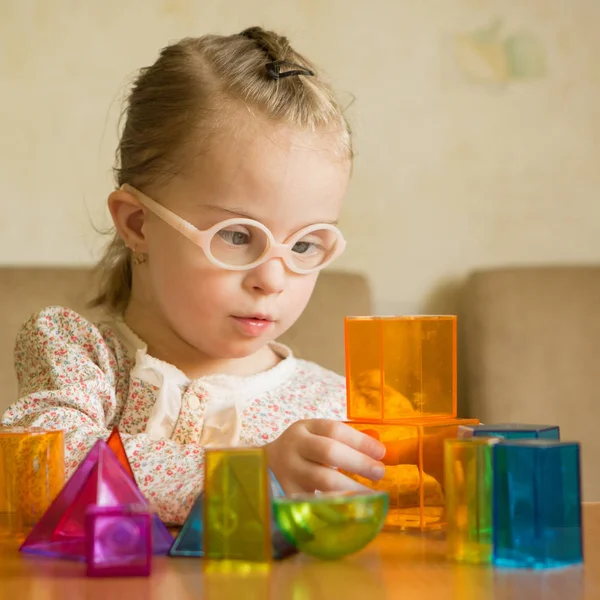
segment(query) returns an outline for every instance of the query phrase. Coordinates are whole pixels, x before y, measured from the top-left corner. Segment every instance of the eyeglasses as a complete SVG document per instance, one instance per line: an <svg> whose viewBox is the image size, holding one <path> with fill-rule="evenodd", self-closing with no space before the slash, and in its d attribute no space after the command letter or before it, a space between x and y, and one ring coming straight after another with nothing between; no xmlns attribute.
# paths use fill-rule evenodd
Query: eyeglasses
<svg viewBox="0 0 600 600"><path fill-rule="evenodd" d="M277 243L271 231L260 222L246 218L234 218L223 221L206 230L200 230L188 222L129 184L123 184L120 188L132 194L149 210L203 250L208 259L217 266L224 269L240 271L252 269L274 258L281 258L289 270L298 274L308 274L325 268L344 251L346 243L341 232L336 226L329 224L315 224L304 228L294 234L284 243Z"/></svg>

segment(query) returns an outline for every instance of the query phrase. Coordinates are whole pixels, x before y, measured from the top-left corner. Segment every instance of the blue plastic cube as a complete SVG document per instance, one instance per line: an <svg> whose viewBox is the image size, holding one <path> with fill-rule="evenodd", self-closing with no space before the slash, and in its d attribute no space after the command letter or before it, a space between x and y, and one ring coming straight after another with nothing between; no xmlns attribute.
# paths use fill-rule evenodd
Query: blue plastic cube
<svg viewBox="0 0 600 600"><path fill-rule="evenodd" d="M495 565L506 567L543 568L565 566L583 562L580 478L580 448L578 443L538 439L524 440L506 440L494 445L494 532L493 536Z"/></svg>
<svg viewBox="0 0 600 600"><path fill-rule="evenodd" d="M503 423L499 424L493 424L481 425L472 427L472 436L497 437L508 439L529 439L533 438L559 440L560 438L560 430L558 426L515 423Z"/></svg>

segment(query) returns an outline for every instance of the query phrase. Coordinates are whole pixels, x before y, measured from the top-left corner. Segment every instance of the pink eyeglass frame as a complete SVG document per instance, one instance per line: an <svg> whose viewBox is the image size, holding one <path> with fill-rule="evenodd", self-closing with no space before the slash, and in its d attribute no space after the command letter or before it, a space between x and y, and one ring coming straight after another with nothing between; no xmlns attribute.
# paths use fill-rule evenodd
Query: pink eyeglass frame
<svg viewBox="0 0 600 600"><path fill-rule="evenodd" d="M222 221L206 230L200 230L184 219L160 204L136 188L128 184L123 184L120 189L134 195L141 204L201 249L210 262L217 266L226 270L243 271L252 269L274 258L280 258L289 270L297 274L307 274L322 270L342 254L346 246L346 242L340 230L336 226L327 223L310 225L291 235L285 243L278 243L269 229L258 221L246 218L233 218ZM259 229L264 233L267 239L267 246L265 252L249 265L229 265L220 261L213 256L210 250L210 243L213 237L219 230L232 225L250 225ZM301 269L294 265L291 254L293 246L304 236L314 231L324 229L337 233L338 241L335 248L327 260L317 267L306 269Z"/></svg>

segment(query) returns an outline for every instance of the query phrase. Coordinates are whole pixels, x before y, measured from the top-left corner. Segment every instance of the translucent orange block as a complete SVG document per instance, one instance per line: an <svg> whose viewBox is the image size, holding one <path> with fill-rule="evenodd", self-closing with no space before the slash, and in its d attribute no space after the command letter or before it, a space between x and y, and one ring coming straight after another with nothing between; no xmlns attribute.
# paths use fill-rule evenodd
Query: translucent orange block
<svg viewBox="0 0 600 600"><path fill-rule="evenodd" d="M114 427L114 428L107 440L107 444L116 456L123 467L133 480L135 482L135 477L126 453L118 427Z"/></svg>
<svg viewBox="0 0 600 600"><path fill-rule="evenodd" d="M262 448L234 448L230 449L210 449L205 452L205 481L203 511L204 537L204 558L221 560L224 564L218 568L230 568L234 570L252 568L251 563L260 563L265 566L272 561L271 532L271 511L269 491L269 481L265 455Z"/></svg>
<svg viewBox="0 0 600 600"><path fill-rule="evenodd" d="M40 519L63 487L65 479L64 450L64 436L62 431L54 430L45 430L40 428L0 427L0 538L21 541Z"/></svg>
<svg viewBox="0 0 600 600"><path fill-rule="evenodd" d="M456 416L457 365L456 360L456 331L457 321L455 316L415 316L411 317L346 317L345 322L345 340L348 419L369 422L397 422L409 417L451 418Z"/></svg>
<svg viewBox="0 0 600 600"><path fill-rule="evenodd" d="M449 558L460 562L477 563L491 563L493 553L492 542L493 526L492 495L493 477L493 444L500 441L496 438L473 437L464 439L445 439L444 458L445 465L447 540L447 551Z"/></svg>
<svg viewBox="0 0 600 600"><path fill-rule="evenodd" d="M376 482L356 475L346 474L366 486L379 491L386 491L389 495L389 509L384 528L405 530L414 529L424 530L441 529L446 525L445 514L444 453L443 449L444 440L457 437L459 426L478 424L478 419L414 419L398 424L391 424L348 422L350 426L379 440L386 446L386 453L382 461L386 467L384 478Z"/></svg>

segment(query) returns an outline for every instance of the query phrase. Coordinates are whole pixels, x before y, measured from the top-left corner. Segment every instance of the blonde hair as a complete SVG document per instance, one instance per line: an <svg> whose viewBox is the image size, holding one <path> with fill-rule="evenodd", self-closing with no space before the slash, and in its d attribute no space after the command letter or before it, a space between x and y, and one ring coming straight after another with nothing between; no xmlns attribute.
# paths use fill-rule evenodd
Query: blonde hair
<svg viewBox="0 0 600 600"><path fill-rule="evenodd" d="M251 27L238 34L229 36L206 35L198 38L187 38L164 48L153 65L141 69L132 87L124 113L125 121L116 154L117 162L115 173L117 186L127 183L141 189L151 185L162 185L179 172L190 154L186 150L224 127L229 114L228 108L240 103L271 120L317 131L339 131L338 143L342 153L349 158L353 157L351 132L342 110L327 82L316 73L312 64L293 49L286 38L258 27ZM101 282L99 292L91 305L104 307L114 313L121 313L127 306L131 291L131 252L115 233L96 269ZM269 68L276 61L284 74L286 69L309 70L303 75L274 78Z"/></svg>

